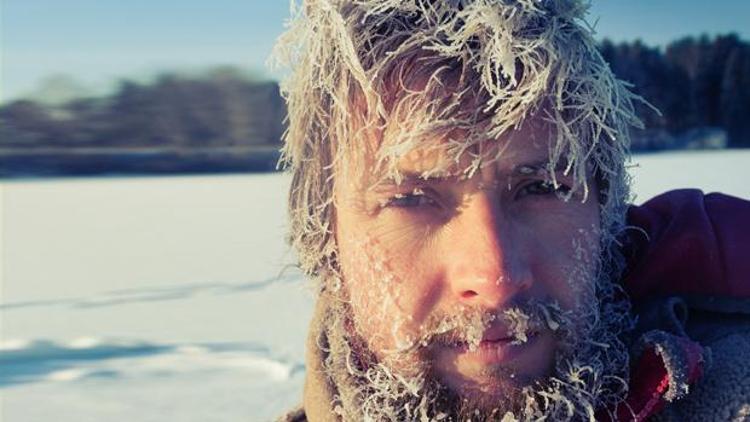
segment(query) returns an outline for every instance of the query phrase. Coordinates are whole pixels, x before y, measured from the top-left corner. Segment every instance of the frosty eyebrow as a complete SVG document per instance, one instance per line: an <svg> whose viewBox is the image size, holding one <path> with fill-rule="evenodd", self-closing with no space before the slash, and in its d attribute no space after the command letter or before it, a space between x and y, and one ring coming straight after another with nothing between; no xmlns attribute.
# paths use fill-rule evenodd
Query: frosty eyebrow
<svg viewBox="0 0 750 422"><path fill-rule="evenodd" d="M549 161L545 160L521 164L514 166L510 174L521 176L525 176L537 174L548 171L549 167ZM567 167L567 162L560 160L552 170L555 173L564 173Z"/></svg>
<svg viewBox="0 0 750 422"><path fill-rule="evenodd" d="M458 180L460 176L456 175L432 176L425 177L420 173L405 172L401 173L399 182L393 177L384 178L378 185L378 187L385 188L400 186L406 186L406 187L422 185L431 185Z"/></svg>
<svg viewBox="0 0 750 422"><path fill-rule="evenodd" d="M399 183L394 176L385 178L378 183L376 189L385 189L400 186L408 187L422 185L431 185L460 180L462 176L462 172L453 172L441 175L430 175L425 177L423 173L411 171L400 171ZM536 161L526 162L515 165L508 171L498 171L498 177L509 176L514 177L540 175L547 174L549 167L549 160L538 160ZM554 173L564 176L564 172L567 168L567 164L564 160L560 160L553 169Z"/></svg>

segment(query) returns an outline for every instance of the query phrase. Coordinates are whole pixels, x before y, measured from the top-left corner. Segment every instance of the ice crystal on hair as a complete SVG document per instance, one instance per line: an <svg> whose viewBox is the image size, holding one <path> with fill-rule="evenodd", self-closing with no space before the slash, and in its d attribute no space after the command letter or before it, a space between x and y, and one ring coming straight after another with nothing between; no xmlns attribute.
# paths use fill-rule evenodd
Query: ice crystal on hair
<svg viewBox="0 0 750 422"><path fill-rule="evenodd" d="M531 317L521 309L515 308L511 308L504 313L504 316L508 321L510 325L509 328L510 333L514 339L513 344L522 344L528 341L528 334L531 329L530 320L531 322Z"/></svg>
<svg viewBox="0 0 750 422"><path fill-rule="evenodd" d="M293 68L281 85L289 113L282 163L294 174L290 198L291 242L297 249L302 269L312 276L335 273L336 246L330 229L336 174L362 170L361 157L368 154L378 157L376 173L400 181L394 161L415 148L436 148L425 139L443 139L444 158L439 164L451 165L463 156L470 158L462 173L467 177L502 156L502 148L492 154L477 147L480 143L502 139L533 117L543 120L551 128L550 167L565 162L564 173L573 177L571 193L581 191L585 199L590 192L587 170L592 169L601 189L603 244L607 247L623 228L625 205L629 192L624 163L629 147L628 127L641 125L634 113L633 100L639 100L622 81L616 79L598 51L590 29L584 18L588 3L581 0L536 1L444 0L307 0L295 2L288 32L280 37L275 53L276 63ZM439 165L423 170L423 178L441 173ZM466 131L459 140L448 136L454 128ZM551 174L552 183L557 185L556 174Z"/></svg>

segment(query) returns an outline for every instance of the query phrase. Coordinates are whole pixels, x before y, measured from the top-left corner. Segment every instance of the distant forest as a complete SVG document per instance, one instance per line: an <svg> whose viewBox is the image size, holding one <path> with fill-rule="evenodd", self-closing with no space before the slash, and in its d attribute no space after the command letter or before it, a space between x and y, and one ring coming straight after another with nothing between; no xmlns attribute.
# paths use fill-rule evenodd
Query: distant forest
<svg viewBox="0 0 750 422"><path fill-rule="evenodd" d="M125 80L111 96L76 99L60 105L52 106L30 100L17 100L0 108L0 146L17 148L62 147L172 147L176 148L213 147L241 147L278 144L284 129L285 106L275 82L250 80L238 70L223 68L197 77L163 74L150 83L141 83Z"/></svg>
<svg viewBox="0 0 750 422"><path fill-rule="evenodd" d="M634 90L662 112L660 116L642 105L638 107L647 131L634 133L633 150L665 149L675 147L685 147L680 142L689 142L691 133L704 132L706 128L722 129L725 134L727 147L738 148L750 148L750 43L731 34L715 37L685 38L671 43L663 49L649 47L639 42L616 44L606 40L599 45L602 54L618 77L634 85Z"/></svg>
<svg viewBox="0 0 750 422"><path fill-rule="evenodd" d="M53 106L31 100L17 100L0 107L0 148L6 151L69 147L102 148L229 148L279 145L284 128L285 107L276 82L252 80L235 71L225 69L198 76L165 74L148 83L123 81L115 92L107 97L81 98ZM600 45L601 52L619 78L633 84L634 90L661 111L661 115L639 104L640 113L647 130L634 133L634 150L650 150L686 147L684 138L695 131L718 131L724 139L720 146L750 148L750 44L733 34L715 37L684 38L661 48L649 47L638 41L616 44L605 40Z"/></svg>

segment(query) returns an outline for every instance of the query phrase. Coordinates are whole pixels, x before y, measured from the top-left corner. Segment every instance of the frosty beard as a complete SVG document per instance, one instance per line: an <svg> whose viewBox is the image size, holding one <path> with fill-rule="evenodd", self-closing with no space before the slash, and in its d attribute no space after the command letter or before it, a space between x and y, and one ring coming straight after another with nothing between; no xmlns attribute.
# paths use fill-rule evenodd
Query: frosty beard
<svg viewBox="0 0 750 422"><path fill-rule="evenodd" d="M628 355L626 347L620 338L630 325L629 307L618 286L608 277L599 277L575 311L563 311L554 303L523 303L496 315L469 309L454 315L439 315L432 318L419 337L379 359L356 330L348 300L331 300L329 318L324 327L329 348L324 367L338 394L332 408L346 420L501 420L505 421L538 419L553 420L595 420L595 415L610 411L625 398L627 391ZM550 375L534 380L511 380L513 373L500 366L489 369L487 376L501 394L483 394L461 395L444 384L436 373L430 351L433 347L448 344L477 342L476 332L481 333L487 322L502 317L514 330L519 341L523 341L524 331L544 326L553 330L559 342ZM408 369L391 362L410 362Z"/></svg>

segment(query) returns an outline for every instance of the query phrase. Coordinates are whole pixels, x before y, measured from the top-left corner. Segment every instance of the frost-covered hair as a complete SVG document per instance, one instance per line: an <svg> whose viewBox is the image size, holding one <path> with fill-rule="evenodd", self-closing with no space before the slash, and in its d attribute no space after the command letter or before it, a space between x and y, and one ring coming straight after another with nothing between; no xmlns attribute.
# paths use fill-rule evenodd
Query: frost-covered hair
<svg viewBox="0 0 750 422"><path fill-rule="evenodd" d="M336 248L333 230L335 173L350 166L354 157L372 153L389 176L398 176L393 160L434 135L447 133L452 127L465 129L469 135L448 143L448 153L453 160L468 154L471 163L463 172L468 176L500 155L482 152L481 143L498 139L519 128L529 116L541 117L551 129L550 170L562 162L575 181L572 191L588 192L587 172L592 170L599 184L603 233L602 250L610 254L617 234L623 229L625 206L630 190L624 163L629 152L628 126L641 126L634 113L633 100L639 99L614 75L597 50L591 29L584 20L587 3L577 0L305 0L301 6L292 1L293 16L287 32L280 38L275 55L277 62L292 68L281 87L288 105L288 127L281 161L293 175L288 208L291 221L290 242L298 253L302 271L325 281L336 268ZM399 138L374 146L367 142L370 133L383 134L383 129L399 122L410 122Z"/></svg>

